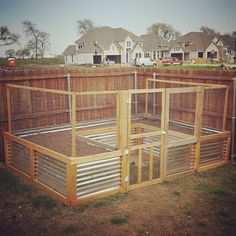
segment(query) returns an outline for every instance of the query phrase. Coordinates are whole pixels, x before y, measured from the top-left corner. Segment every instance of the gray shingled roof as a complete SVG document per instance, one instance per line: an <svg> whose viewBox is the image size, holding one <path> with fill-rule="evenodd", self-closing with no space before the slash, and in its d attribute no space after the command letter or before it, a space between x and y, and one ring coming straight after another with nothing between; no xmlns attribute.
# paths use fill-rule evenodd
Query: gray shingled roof
<svg viewBox="0 0 236 236"><path fill-rule="evenodd" d="M96 28L87 33L80 38L75 43L81 44L85 43L83 47L78 49L80 53L83 52L94 52L95 48L94 47L94 43L96 40L97 44L97 48L97 53L100 47L100 50L104 49L108 49L111 44L111 43L115 43L118 47L119 46L117 42L123 42L128 35L135 41L142 41L142 39L134 34L122 28L113 28L106 26L100 28Z"/></svg>
<svg viewBox="0 0 236 236"><path fill-rule="evenodd" d="M152 51L158 49L160 51L165 50L167 50L159 47L163 46L167 46L167 47L171 44L166 40L165 40L157 35L158 34L145 34L140 36L143 40L143 46L146 51Z"/></svg>
<svg viewBox="0 0 236 236"><path fill-rule="evenodd" d="M210 36L203 32L190 32L182 36L177 39L171 44L173 48L174 45L178 45L178 43L183 42L192 42L189 46L185 47L181 47L185 52L196 51L203 51L209 46L212 41L212 39L215 37Z"/></svg>
<svg viewBox="0 0 236 236"><path fill-rule="evenodd" d="M224 47L227 47L231 49L229 50L234 50L235 52L236 48L236 39L233 37L229 35L218 35L217 38L221 39L223 42L224 43Z"/></svg>
<svg viewBox="0 0 236 236"><path fill-rule="evenodd" d="M65 55L75 55L76 53L76 46L74 45L69 45L65 50L63 53Z"/></svg>

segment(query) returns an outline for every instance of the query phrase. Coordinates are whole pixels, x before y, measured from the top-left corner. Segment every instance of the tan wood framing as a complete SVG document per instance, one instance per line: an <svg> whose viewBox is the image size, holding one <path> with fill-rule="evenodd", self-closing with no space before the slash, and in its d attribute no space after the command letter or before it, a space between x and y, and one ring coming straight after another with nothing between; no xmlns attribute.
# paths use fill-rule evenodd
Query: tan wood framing
<svg viewBox="0 0 236 236"><path fill-rule="evenodd" d="M7 168L28 180L69 206L73 206L96 199L120 192L125 192L159 183L166 179L182 176L198 171L202 171L220 166L228 162L230 141L230 132L225 131L227 109L229 88L225 85L207 84L187 82L158 80L155 74L152 79L146 79L146 89L140 89L108 91L71 92L40 88L15 85L7 85L8 130L8 132L4 132L5 164ZM26 90L60 94L71 96L71 130L72 144L71 155L67 156L41 146L14 135L12 132L12 110L11 97L14 93L13 89L22 89ZM77 113L78 109L76 105L77 96L96 95L113 94L117 100L114 107L116 110L115 125L90 128L77 129ZM120 176L120 187L106 191L100 192L79 197L78 192L80 190L77 184L78 180L78 171L82 166L87 164L107 161L109 159L119 160L120 165L117 170ZM194 133L191 135L171 130L169 126L170 122L170 95L180 93L196 93L196 98L194 124ZM222 130L214 133L202 136L202 124L204 92L209 89L221 89L225 90ZM37 175L38 153L42 154L51 159L61 162L65 168L66 176L64 180L66 184L66 194L62 194L53 188L40 181ZM181 147L185 146L190 147L191 162L194 165L189 170L185 170L172 174L168 174L167 168L168 162L168 150L174 147L181 156ZM225 159L204 164L199 164L202 142L205 142L218 139L223 140L224 147L223 154ZM12 163L11 143L16 143L29 150L29 174L13 166ZM161 120L160 127L146 124L141 121L132 122L131 110L132 107L131 98L134 94L135 101L134 108L135 114L137 114L137 108L138 94L143 94L144 99L143 103L145 107L143 116L148 119L154 118ZM109 151L92 155L82 156L77 156L76 149L76 138L87 142L96 143L104 147L110 147ZM116 134L116 143L112 146L98 141L94 141L86 136L97 134L102 135L111 132ZM155 94L161 94L161 113L159 117L155 114L148 113L148 108L151 96L156 106L156 101ZM130 162L131 158L136 158L135 162L137 166L137 183L131 184ZM156 85L149 89L149 82L185 85L189 87L167 88L156 88ZM143 180L143 165L144 158L148 159L147 171L148 175L147 179ZM159 162L159 176L154 177L154 170L155 162ZM131 157L131 153L135 153L136 157ZM144 156L144 152L148 154ZM145 139L149 141L144 142Z"/></svg>

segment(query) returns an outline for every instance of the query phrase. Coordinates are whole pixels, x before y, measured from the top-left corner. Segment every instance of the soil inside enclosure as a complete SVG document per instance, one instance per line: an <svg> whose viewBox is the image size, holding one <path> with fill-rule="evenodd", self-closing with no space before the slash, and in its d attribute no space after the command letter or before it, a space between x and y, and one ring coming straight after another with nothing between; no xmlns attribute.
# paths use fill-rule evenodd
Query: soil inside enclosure
<svg viewBox="0 0 236 236"><path fill-rule="evenodd" d="M24 139L52 150L65 155L67 156L71 156L72 154L72 138L71 131L56 131L58 132L40 133L35 135L31 135L24 137ZM76 155L79 156L93 155L94 154L106 152L108 151L107 149L101 146L96 145L98 146L93 145L88 142L80 141L78 137L76 140Z"/></svg>

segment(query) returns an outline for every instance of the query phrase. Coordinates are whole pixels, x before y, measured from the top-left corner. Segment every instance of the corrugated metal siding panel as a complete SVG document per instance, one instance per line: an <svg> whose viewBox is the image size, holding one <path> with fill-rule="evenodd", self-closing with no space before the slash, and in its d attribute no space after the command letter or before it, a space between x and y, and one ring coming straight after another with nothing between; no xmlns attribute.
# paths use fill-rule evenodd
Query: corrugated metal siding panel
<svg viewBox="0 0 236 236"><path fill-rule="evenodd" d="M224 157L224 147L225 139L223 138L219 139L211 140L209 141L201 142L200 153L200 164L204 164L208 163L222 160Z"/></svg>
<svg viewBox="0 0 236 236"><path fill-rule="evenodd" d="M173 174L188 170L192 169L193 168L192 163L191 149L192 145L180 145L182 146L177 146L168 148L167 170L167 174Z"/></svg>
<svg viewBox="0 0 236 236"><path fill-rule="evenodd" d="M105 133L97 134L84 136L91 139L92 139L92 140L101 142L105 144L112 145L110 146L116 147L116 133L114 132L107 132L109 133Z"/></svg>
<svg viewBox="0 0 236 236"><path fill-rule="evenodd" d="M22 145L14 142L10 141L10 165L11 165L17 169L29 175L30 175L30 153L29 149Z"/></svg>
<svg viewBox="0 0 236 236"><path fill-rule="evenodd" d="M36 176L37 180L48 186L53 189L62 194L66 197L66 164L64 163L49 157L40 153L37 153L36 170Z"/></svg>
<svg viewBox="0 0 236 236"><path fill-rule="evenodd" d="M121 158L119 157L112 157L114 158L103 159L105 160L91 162L77 165L77 197L82 197L93 194L97 194L101 192L110 191L117 188L120 188L121 182Z"/></svg>

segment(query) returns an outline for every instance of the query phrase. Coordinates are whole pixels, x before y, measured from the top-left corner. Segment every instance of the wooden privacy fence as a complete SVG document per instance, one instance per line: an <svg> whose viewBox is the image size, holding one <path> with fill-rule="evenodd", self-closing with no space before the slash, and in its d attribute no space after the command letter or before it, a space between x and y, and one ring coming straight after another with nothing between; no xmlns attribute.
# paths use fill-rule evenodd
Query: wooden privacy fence
<svg viewBox="0 0 236 236"><path fill-rule="evenodd" d="M164 87L169 82L149 79L145 89L79 92L71 92L15 85L7 85L7 91L8 121L9 131L4 133L5 161L6 167L30 181L68 205L73 206L95 199L119 192L124 192L159 183L168 178L205 170L219 166L228 162L230 142L230 132L225 131L227 104L227 86L219 85L207 85L191 83L184 87L179 87L182 83L172 83L175 87ZM205 98L204 94L208 89L217 91L220 89L224 90L224 101L220 129L203 126L202 117ZM15 124L14 115L19 116L19 111L14 112L14 105L29 105L23 101L40 101L44 106L37 107L31 106L25 110L25 119L30 121L30 127L22 125L25 130L19 130L20 124ZM44 107L53 109L51 116L55 118L60 113L64 114L66 109L66 119L62 118L58 124L38 123L36 113L40 112L44 115ZM159 88L149 88L149 83L163 86ZM191 95L194 105L190 105L186 100ZM59 147L49 146L53 144L56 145L60 136L62 137ZM185 116L186 109L192 110L191 116ZM89 109L94 113L85 113ZM172 110L175 105L174 115ZM178 104L174 102L178 99Z"/></svg>
<svg viewBox="0 0 236 236"><path fill-rule="evenodd" d="M235 114L236 106L235 102L236 80L233 79L236 75L235 71L221 71L173 70L154 68L156 69L146 68L131 68L101 68L75 69L69 69L69 75L63 68L44 69L18 69L15 71L10 71L0 72L0 130L5 132L8 128L7 119L7 107L6 84L10 83L27 86L69 91L79 91L83 92L88 91L103 90L114 90L144 88L146 79L151 77L169 81L180 81L186 84L189 82L209 84L220 84L229 86L229 97L226 124L226 130L232 130L232 134L231 156L235 156L236 139L234 138L235 134ZM69 122L69 109L65 109L70 96L64 95L64 106L61 107L64 113L59 112L55 113L49 105L47 110L45 105L43 111L34 114L36 118L33 125L30 121L30 117L25 123L26 114L29 112L30 106L24 110L23 114L14 114L15 124L15 128L22 129L29 128L38 124L39 126L53 123L53 125ZM221 128L222 104L214 102L216 95L213 90L210 93L209 89L205 94L204 102L203 121L207 126L215 128ZM83 111L80 111L82 121L86 121L87 117L91 113L95 117L95 109L84 106ZM0 139L0 161L3 157L3 143L1 134ZM33 101L35 107L39 106L43 106L38 100ZM63 100L62 96L54 96L54 100ZM185 113L191 120L191 112ZM104 111L107 106L107 112L109 109L106 104L103 104ZM172 116L174 116L174 110L172 109ZM50 118L46 119L47 113ZM87 102L85 98L83 102ZM30 105L29 101L26 103Z"/></svg>

